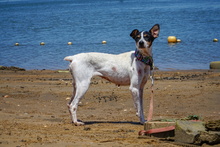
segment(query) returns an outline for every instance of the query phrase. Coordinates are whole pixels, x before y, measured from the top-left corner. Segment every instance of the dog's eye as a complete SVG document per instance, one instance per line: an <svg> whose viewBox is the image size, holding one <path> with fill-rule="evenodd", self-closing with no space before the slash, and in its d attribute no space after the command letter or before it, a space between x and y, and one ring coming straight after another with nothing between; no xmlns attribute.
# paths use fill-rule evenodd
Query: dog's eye
<svg viewBox="0 0 220 147"><path fill-rule="evenodd" d="M148 37L148 35L146 34L144 34L144 37Z"/></svg>
<svg viewBox="0 0 220 147"><path fill-rule="evenodd" d="M137 35L136 38L141 38L141 36L139 35Z"/></svg>

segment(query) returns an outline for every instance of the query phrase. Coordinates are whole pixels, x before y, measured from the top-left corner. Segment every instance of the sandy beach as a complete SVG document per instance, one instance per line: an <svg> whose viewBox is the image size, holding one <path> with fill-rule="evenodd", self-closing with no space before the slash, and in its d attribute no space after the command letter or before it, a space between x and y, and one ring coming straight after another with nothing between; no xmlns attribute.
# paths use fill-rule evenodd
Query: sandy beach
<svg viewBox="0 0 220 147"><path fill-rule="evenodd" d="M179 146L174 143L152 138L138 139L138 132L144 129L143 125L139 124L139 120L135 115L135 110L133 106L133 102L128 86L117 87L116 85L96 76L92 81L89 89L79 106L78 113L78 118L87 124L84 126L75 126L70 123L70 116L66 105L72 95L71 74L62 70L61 72L48 70L32 70L24 71L0 70L0 146L15 146L19 147L26 146L40 146L40 145L57 147L60 146L136 146ZM153 119L178 119L185 118L191 115L195 115L205 122L212 120L220 120L220 70L202 70L180 71L155 71L155 72L155 81L154 110ZM150 94L150 81L145 85L144 96L144 107L145 117L147 117Z"/></svg>

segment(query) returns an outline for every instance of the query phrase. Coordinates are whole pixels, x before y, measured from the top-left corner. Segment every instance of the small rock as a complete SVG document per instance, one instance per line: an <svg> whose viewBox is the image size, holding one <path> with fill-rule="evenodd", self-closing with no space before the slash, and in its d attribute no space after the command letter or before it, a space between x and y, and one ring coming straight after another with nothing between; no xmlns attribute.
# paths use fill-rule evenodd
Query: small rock
<svg viewBox="0 0 220 147"><path fill-rule="evenodd" d="M67 97L66 100L70 100L71 98L72 97Z"/></svg>
<svg viewBox="0 0 220 147"><path fill-rule="evenodd" d="M91 130L91 128L89 127L85 127L84 130L87 131Z"/></svg>
<svg viewBox="0 0 220 147"><path fill-rule="evenodd" d="M195 144L196 144L200 145L204 143L207 143L212 145L217 144L219 144L220 142L220 132L208 131L210 132L201 132L200 135L198 135L195 139L194 145Z"/></svg>
<svg viewBox="0 0 220 147"><path fill-rule="evenodd" d="M23 139L22 138L21 142L27 142L27 140Z"/></svg>
<svg viewBox="0 0 220 147"><path fill-rule="evenodd" d="M5 95L4 98L8 98L9 96L10 95Z"/></svg>
<svg viewBox="0 0 220 147"><path fill-rule="evenodd" d="M38 136L37 135L37 140L40 142L42 142L42 138Z"/></svg>
<svg viewBox="0 0 220 147"><path fill-rule="evenodd" d="M213 120L215 121L210 121L205 124L205 126L208 130L215 131L220 131L220 120Z"/></svg>

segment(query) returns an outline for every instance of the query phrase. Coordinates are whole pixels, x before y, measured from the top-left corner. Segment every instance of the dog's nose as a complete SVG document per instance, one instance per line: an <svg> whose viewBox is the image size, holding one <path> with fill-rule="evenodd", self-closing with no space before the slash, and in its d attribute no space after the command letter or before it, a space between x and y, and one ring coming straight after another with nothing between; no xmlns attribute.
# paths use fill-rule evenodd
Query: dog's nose
<svg viewBox="0 0 220 147"><path fill-rule="evenodd" d="M143 40L142 42L141 40L139 43L140 46L143 46L144 44Z"/></svg>

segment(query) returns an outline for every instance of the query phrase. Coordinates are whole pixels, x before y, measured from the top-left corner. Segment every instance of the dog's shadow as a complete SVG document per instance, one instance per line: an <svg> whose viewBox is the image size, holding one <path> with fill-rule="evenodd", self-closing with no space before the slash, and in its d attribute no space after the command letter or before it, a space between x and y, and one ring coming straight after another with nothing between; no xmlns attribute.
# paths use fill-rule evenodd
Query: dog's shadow
<svg viewBox="0 0 220 147"><path fill-rule="evenodd" d="M143 125L139 122L125 121L88 121L84 122L85 124L85 125L100 124L108 124L106 123L115 124L126 124L139 125Z"/></svg>

